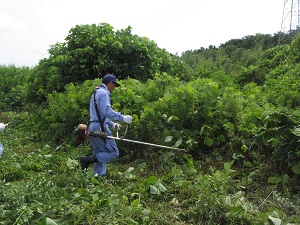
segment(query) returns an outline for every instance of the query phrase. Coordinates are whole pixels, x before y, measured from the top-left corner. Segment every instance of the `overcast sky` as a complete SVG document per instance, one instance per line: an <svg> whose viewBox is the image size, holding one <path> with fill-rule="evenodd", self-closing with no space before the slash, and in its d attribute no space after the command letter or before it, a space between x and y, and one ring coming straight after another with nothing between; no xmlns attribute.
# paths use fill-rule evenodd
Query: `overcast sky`
<svg viewBox="0 0 300 225"><path fill-rule="evenodd" d="M281 28L285 0L150 0L52 0L0 0L0 65L33 66L37 65L40 59L47 58L50 45L60 42L64 42L69 30L77 25L107 23L113 26L115 30L126 29L128 25L132 27L132 33L142 37L146 37L157 43L159 48L164 48L171 53L180 55L183 51L198 49L202 47L206 48L210 45L218 46L233 38L242 38L248 35L263 34L273 34L279 32Z"/></svg>

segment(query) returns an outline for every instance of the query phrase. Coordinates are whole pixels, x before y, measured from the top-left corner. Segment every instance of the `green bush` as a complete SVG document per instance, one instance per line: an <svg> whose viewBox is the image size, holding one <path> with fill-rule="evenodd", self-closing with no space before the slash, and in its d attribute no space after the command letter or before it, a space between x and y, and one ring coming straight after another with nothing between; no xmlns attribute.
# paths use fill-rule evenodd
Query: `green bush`
<svg viewBox="0 0 300 225"><path fill-rule="evenodd" d="M108 73L115 74L119 80L125 79L129 77L144 81L152 78L155 73L167 72L175 76L182 76L183 79L188 79L187 68L184 63L179 60L179 58L170 54L164 49L158 48L156 43L145 37L141 37L131 34L131 27L116 31L108 24L102 23L98 25L78 25L71 29L65 40L66 42L56 44L51 46L49 50L50 58L41 60L30 80L30 89L35 90L31 93L31 97L37 101L43 102L52 91L62 92L68 83L80 84L86 80L93 80L101 77Z"/></svg>
<svg viewBox="0 0 300 225"><path fill-rule="evenodd" d="M28 67L23 67L19 68L14 66L4 66L0 65L0 100L1 98L0 105L1 111L17 111L22 110L24 106L28 103L28 98L27 93L28 89L28 79L32 74L32 69Z"/></svg>

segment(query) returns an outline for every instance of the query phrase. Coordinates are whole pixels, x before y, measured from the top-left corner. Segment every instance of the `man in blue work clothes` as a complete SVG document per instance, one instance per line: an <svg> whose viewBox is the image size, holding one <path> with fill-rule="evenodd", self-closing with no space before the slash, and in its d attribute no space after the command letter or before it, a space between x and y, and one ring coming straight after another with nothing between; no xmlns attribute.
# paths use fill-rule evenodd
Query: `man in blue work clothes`
<svg viewBox="0 0 300 225"><path fill-rule="evenodd" d="M0 124L0 132L3 131L6 126L5 124L1 123ZM3 151L3 147L1 143L0 144L0 158L1 158Z"/></svg>
<svg viewBox="0 0 300 225"><path fill-rule="evenodd" d="M111 107L110 99L110 95L116 87L120 86L117 82L116 77L111 74L107 74L102 78L102 82L99 87L96 88L91 98L90 103L90 124L88 129L90 134L101 131L106 133L109 136L113 136L110 128L114 129L118 129L122 126L118 123L112 121L121 121L130 124L133 118L129 115L123 115L119 112L114 111ZM106 167L107 163L119 156L119 151L115 140L107 138L105 139L89 135L89 140L93 151L93 155L80 157L81 170L84 170L88 168L90 164L94 163L94 171L101 176L106 175ZM98 115L96 107L98 107L99 116L101 121L99 121Z"/></svg>

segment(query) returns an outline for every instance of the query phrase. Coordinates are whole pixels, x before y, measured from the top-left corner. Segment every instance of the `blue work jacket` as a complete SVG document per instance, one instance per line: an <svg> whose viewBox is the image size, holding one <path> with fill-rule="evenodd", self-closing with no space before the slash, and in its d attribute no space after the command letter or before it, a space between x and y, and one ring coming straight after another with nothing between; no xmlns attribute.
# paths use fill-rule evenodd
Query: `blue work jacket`
<svg viewBox="0 0 300 225"><path fill-rule="evenodd" d="M101 119L102 121L105 116L104 125L104 130L109 134L107 135L111 135L111 131L110 131L109 127L112 127L114 123L113 121L123 121L124 116L119 112L114 111L111 106L110 95L110 93L105 84L101 83L101 84L95 93L96 95L96 102L100 113ZM90 122L89 131L92 132L99 131L101 130L100 123L98 122L92 122L94 121L98 121L98 118L94 104L94 93L91 97L89 111L90 109Z"/></svg>

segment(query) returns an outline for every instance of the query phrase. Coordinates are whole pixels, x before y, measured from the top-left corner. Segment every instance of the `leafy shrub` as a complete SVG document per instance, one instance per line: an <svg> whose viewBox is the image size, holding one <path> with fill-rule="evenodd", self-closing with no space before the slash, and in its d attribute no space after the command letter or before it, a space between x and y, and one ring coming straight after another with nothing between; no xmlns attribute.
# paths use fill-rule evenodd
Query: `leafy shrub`
<svg viewBox="0 0 300 225"><path fill-rule="evenodd" d="M114 32L113 27L105 23L97 25L96 24L88 25L77 25L69 31L64 43L57 43L51 46L49 50L50 58L41 60L30 80L30 89L34 90L31 94L31 98L43 102L52 91L62 92L68 83L80 84L86 80L93 80L102 76L108 73L115 74L119 80L125 79L129 77L143 81L153 78L154 73L159 73L166 72L180 77L184 79L188 79L187 69L184 63L179 60L178 57L171 55L164 49L158 48L156 43L145 37L141 37L131 34L131 27Z"/></svg>
<svg viewBox="0 0 300 225"><path fill-rule="evenodd" d="M286 167L288 166L292 168L294 166L293 172L300 175L300 171L297 166L300 161L300 150L299 143L300 139L299 130L299 119L296 118L288 114L276 112L271 114L264 118L265 124L260 133L256 137L253 144L262 145L265 154L269 156L273 155L274 161L278 163L281 167Z"/></svg>
<svg viewBox="0 0 300 225"><path fill-rule="evenodd" d="M282 66L278 67L267 75L264 88L267 95L268 100L274 104L278 106L285 107L289 109L297 108L300 103L299 95L300 96L299 89L300 91L300 83L299 79L300 67L298 64L292 65L287 64Z"/></svg>
<svg viewBox="0 0 300 225"><path fill-rule="evenodd" d="M21 110L28 102L27 91L27 80L32 74L32 70L28 67L18 68L14 66L4 66L0 65L0 100L1 98L0 105L1 111L17 111Z"/></svg>

